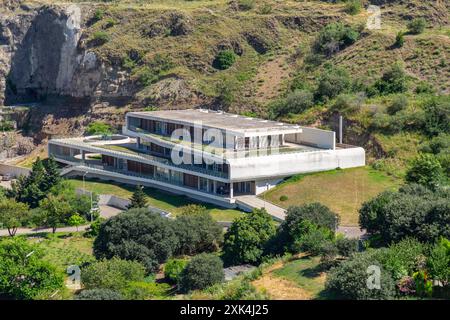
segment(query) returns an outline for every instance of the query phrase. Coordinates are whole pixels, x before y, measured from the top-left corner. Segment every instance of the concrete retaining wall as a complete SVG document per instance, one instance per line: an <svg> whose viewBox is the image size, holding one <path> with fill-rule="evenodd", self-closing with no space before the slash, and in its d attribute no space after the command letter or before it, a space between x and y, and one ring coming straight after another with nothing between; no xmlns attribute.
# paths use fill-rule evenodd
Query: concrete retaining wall
<svg viewBox="0 0 450 320"><path fill-rule="evenodd" d="M0 173L1 175L10 174L12 178L17 178L22 175L28 176L31 171L31 169L21 167L17 166L0 163Z"/></svg>
<svg viewBox="0 0 450 320"><path fill-rule="evenodd" d="M314 128L302 127L302 133L290 134L285 135L285 141L295 143L316 146L320 148L329 149L335 149L335 132L331 131L318 129Z"/></svg>

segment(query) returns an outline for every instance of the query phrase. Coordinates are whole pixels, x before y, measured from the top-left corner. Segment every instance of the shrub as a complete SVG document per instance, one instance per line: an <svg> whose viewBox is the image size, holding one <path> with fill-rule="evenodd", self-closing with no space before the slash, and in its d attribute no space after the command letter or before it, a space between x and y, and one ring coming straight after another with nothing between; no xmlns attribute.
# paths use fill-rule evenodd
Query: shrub
<svg viewBox="0 0 450 320"><path fill-rule="evenodd" d="M273 9L271 4L267 3L263 3L260 8L259 11L262 14L268 14L272 13L272 11Z"/></svg>
<svg viewBox="0 0 450 320"><path fill-rule="evenodd" d="M89 123L86 129L86 134L91 135L98 135L107 136L112 134L113 132L112 127L108 124L104 122L99 121L95 121L90 123Z"/></svg>
<svg viewBox="0 0 450 320"><path fill-rule="evenodd" d="M401 31L399 31L396 36L396 40L395 41L394 46L399 47L397 48L403 47L405 41L404 38L404 33Z"/></svg>
<svg viewBox="0 0 450 320"><path fill-rule="evenodd" d="M449 190L438 190L434 192L421 186L401 188L398 192L387 191L364 203L360 210L360 214L359 219L361 228L366 229L369 234L378 239L379 244L384 245L393 242L397 242L408 237L414 237L423 242L433 242L442 237L450 238L450 205L448 201L449 194Z"/></svg>
<svg viewBox="0 0 450 320"><path fill-rule="evenodd" d="M132 195L131 200L130 198L130 203L127 207L127 209L140 208L146 208L147 206L147 196L144 191L143 187L138 185Z"/></svg>
<svg viewBox="0 0 450 320"><path fill-rule="evenodd" d="M180 278L180 289L185 292L192 290L204 289L213 285L224 281L224 277L223 264L219 257L211 254L205 254L203 253L192 258L183 271Z"/></svg>
<svg viewBox="0 0 450 320"><path fill-rule="evenodd" d="M104 10L100 9L96 9L96 11L94 13L94 18L93 16L94 21L98 21L102 20L105 14Z"/></svg>
<svg viewBox="0 0 450 320"><path fill-rule="evenodd" d="M429 278L427 273L425 271L421 270L422 271L415 272L413 275L413 279L415 283L416 287L416 294L422 297L431 297L433 292L433 286L432 282Z"/></svg>
<svg viewBox="0 0 450 320"><path fill-rule="evenodd" d="M297 234L297 228L302 221L307 220L315 224L320 227L324 227L334 231L339 223L339 217L336 213L332 212L329 208L319 203L313 203L300 206L295 206L289 207L286 214L286 218L282 225L288 230L290 234Z"/></svg>
<svg viewBox="0 0 450 320"><path fill-rule="evenodd" d="M426 20L423 18L415 18L407 25L408 29L411 34L418 34L422 33L425 29L427 25Z"/></svg>
<svg viewBox="0 0 450 320"><path fill-rule="evenodd" d="M97 46L102 45L110 41L110 37L108 33L104 31L96 31L92 36L92 43Z"/></svg>
<svg viewBox="0 0 450 320"><path fill-rule="evenodd" d="M352 254L357 252L358 251L359 243L358 239L350 239L342 237L337 237L336 240L336 247L338 251L339 255L346 257L350 257Z"/></svg>
<svg viewBox="0 0 450 320"><path fill-rule="evenodd" d="M415 89L415 93L420 94L435 94L436 92L435 88L429 83L425 81L420 81L417 85Z"/></svg>
<svg viewBox="0 0 450 320"><path fill-rule="evenodd" d="M313 45L314 51L330 56L335 53L352 44L357 41L359 37L359 33L350 26L346 26L339 22L331 23L325 26L319 33Z"/></svg>
<svg viewBox="0 0 450 320"><path fill-rule="evenodd" d="M373 250L353 255L351 259L343 262L336 267L331 269L327 276L326 285L326 289L335 294L340 298L348 299L361 300L375 299L377 300L394 298L395 294L395 284L389 273L385 271L382 265L377 261L375 252ZM375 288L369 289L368 282L372 280L368 277L372 274L368 273L370 266L377 266L380 270L380 285L379 289Z"/></svg>
<svg viewBox="0 0 450 320"><path fill-rule="evenodd" d="M285 106L283 112L280 112L280 114L291 113L301 113L314 105L313 95L310 91L306 90L297 90L287 95Z"/></svg>
<svg viewBox="0 0 450 320"><path fill-rule="evenodd" d="M183 259L169 259L164 266L164 275L166 279L174 283L178 283L181 274L184 269L188 263L188 261Z"/></svg>
<svg viewBox="0 0 450 320"><path fill-rule="evenodd" d="M345 6L345 12L351 15L355 15L361 12L362 6L361 0L351 0L347 2Z"/></svg>
<svg viewBox="0 0 450 320"><path fill-rule="evenodd" d="M253 9L255 5L255 0L239 0L238 2L238 6L240 10L247 11Z"/></svg>
<svg viewBox="0 0 450 320"><path fill-rule="evenodd" d="M320 254L322 247L327 244L332 242L333 236L334 238L334 233L330 230L328 228L320 227L314 224L307 220L302 221L298 227L300 231L295 237L293 243L290 247L290 252L307 252L313 255L317 255Z"/></svg>
<svg viewBox="0 0 450 320"><path fill-rule="evenodd" d="M211 252L217 250L223 239L222 227L215 221L207 211L205 207L194 205L190 205L183 208L181 215L178 215L173 225L174 232L178 238L178 246L176 252L182 255L184 254L191 255L202 252Z"/></svg>
<svg viewBox="0 0 450 320"><path fill-rule="evenodd" d="M406 96L401 94L396 96L395 96L391 103L388 105L387 110L388 114L393 115L400 111L401 111L407 108L409 102Z"/></svg>
<svg viewBox="0 0 450 320"><path fill-rule="evenodd" d="M75 300L122 300L124 299L122 295L118 292L112 290L106 289L91 289L87 290L84 290L75 296Z"/></svg>
<svg viewBox="0 0 450 320"><path fill-rule="evenodd" d="M270 215L264 210L264 209L256 210L234 220L234 221L225 235L223 250L223 257L225 262L230 265L237 264L248 263L255 264L261 261L265 246L271 238L275 235L276 231L274 224Z"/></svg>
<svg viewBox="0 0 450 320"><path fill-rule="evenodd" d="M450 99L446 96L437 96L426 100L423 105L423 109L425 113L424 130L428 136L434 136L438 135L442 133L450 133Z"/></svg>
<svg viewBox="0 0 450 320"><path fill-rule="evenodd" d="M380 79L376 81L374 85L376 89L377 89L379 93L384 94L401 93L407 91L408 87L408 83L406 74L403 67L400 63L395 63L394 65L385 71Z"/></svg>
<svg viewBox="0 0 450 320"><path fill-rule="evenodd" d="M167 296L170 288L169 284L163 283L145 282L139 281L141 282L130 282L127 287L122 290L125 297L130 300L146 300L158 298L163 298Z"/></svg>
<svg viewBox="0 0 450 320"><path fill-rule="evenodd" d="M427 266L430 273L431 279L439 281L445 286L449 285L450 278L450 241L442 237L434 246L431 251L427 259Z"/></svg>
<svg viewBox="0 0 450 320"><path fill-rule="evenodd" d="M64 276L62 272L58 271L56 267L41 258L44 256L37 246L30 244L23 238L13 238L0 241L0 293L6 296L19 300L42 299L48 299L54 292L63 288L64 280Z"/></svg>
<svg viewBox="0 0 450 320"><path fill-rule="evenodd" d="M235 62L236 61L236 57L235 53L231 50L223 50L218 53L213 63L213 66L218 69L223 70L230 68Z"/></svg>
<svg viewBox="0 0 450 320"><path fill-rule="evenodd" d="M282 201L287 201L288 200L288 196L285 195L281 195L283 196L280 196L279 200Z"/></svg>
<svg viewBox="0 0 450 320"><path fill-rule="evenodd" d="M143 281L145 274L145 268L141 263L133 261L122 260L117 258L114 258L110 260L103 260L95 262L83 268L81 274L81 279L83 286L87 289L107 289L120 292L122 289L126 287L129 282L134 281Z"/></svg>
<svg viewBox="0 0 450 320"><path fill-rule="evenodd" d="M440 184L443 179L443 173L442 168L439 162L435 155L429 154L419 154L419 156L414 159L411 166L408 170L405 178L407 182L420 184L432 189L434 189Z"/></svg>
<svg viewBox="0 0 450 320"><path fill-rule="evenodd" d="M332 99L338 96L339 94L347 92L351 87L351 81L350 77L348 73L345 69L339 67L335 67L329 64L323 71L320 75L318 79L318 87L316 93L317 98L320 100L325 100Z"/></svg>
<svg viewBox="0 0 450 320"><path fill-rule="evenodd" d="M147 209L133 209L125 211L101 224L99 234L94 243L94 254L98 259L107 258L109 259L115 256L124 259L141 261L149 272L156 270L159 264L167 260L177 248L178 244L178 240L172 228L172 221L162 217L158 213L153 213Z"/></svg>

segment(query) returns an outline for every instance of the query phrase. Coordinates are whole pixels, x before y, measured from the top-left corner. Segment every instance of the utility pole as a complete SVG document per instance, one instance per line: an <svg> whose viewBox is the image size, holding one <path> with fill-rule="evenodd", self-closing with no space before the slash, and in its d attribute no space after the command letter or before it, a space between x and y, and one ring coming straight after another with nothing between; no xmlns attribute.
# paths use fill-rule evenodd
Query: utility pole
<svg viewBox="0 0 450 320"><path fill-rule="evenodd" d="M343 144L343 118L341 114L339 117L339 143L342 144Z"/></svg>

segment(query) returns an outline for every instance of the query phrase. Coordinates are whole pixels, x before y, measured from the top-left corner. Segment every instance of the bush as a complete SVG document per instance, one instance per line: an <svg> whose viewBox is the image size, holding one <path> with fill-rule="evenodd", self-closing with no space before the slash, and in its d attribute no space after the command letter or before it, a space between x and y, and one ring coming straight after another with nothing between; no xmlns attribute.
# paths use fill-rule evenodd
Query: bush
<svg viewBox="0 0 450 320"><path fill-rule="evenodd" d="M331 269L327 276L326 285L326 289L335 294L340 298L347 299L360 300L377 299L375 300L388 299L393 299L395 295L395 284L389 272L386 272L380 262L377 260L375 251L366 251L368 252L354 254L351 259L343 262L336 267ZM370 274L368 272L370 266L375 266L380 268L380 289L369 289L368 284ZM374 284L374 282L369 283Z"/></svg>
<svg viewBox="0 0 450 320"><path fill-rule="evenodd" d="M117 258L114 258L110 260L103 260L95 262L83 268L81 274L81 279L83 286L87 289L107 289L120 292L124 288L125 288L130 281L143 281L145 276L145 268L141 263L133 261L122 260Z"/></svg>
<svg viewBox="0 0 450 320"><path fill-rule="evenodd" d="M86 134L91 135L97 135L108 136L112 134L113 132L112 127L108 124L104 122L99 121L95 121L90 123L89 123L86 129Z"/></svg>
<svg viewBox="0 0 450 320"><path fill-rule="evenodd" d="M437 190L434 192L422 186L415 185L402 188L397 192L387 191L368 201L363 204L360 210L359 220L361 228L366 229L373 239L377 239L378 244L384 245L399 241L408 237L414 237L423 242L433 242L437 240L441 237L450 238L450 203L448 202L449 190Z"/></svg>
<svg viewBox="0 0 450 320"><path fill-rule="evenodd" d="M144 300L155 299L159 298L159 299L163 298L167 296L170 288L169 284L163 283L145 282L139 281L141 282L130 282L127 287L122 290L125 297L130 300Z"/></svg>
<svg viewBox="0 0 450 320"><path fill-rule="evenodd" d="M321 30L314 43L313 46L314 51L330 56L335 53L352 44L357 41L359 37L359 33L350 26L346 26L340 22L336 22L327 25Z"/></svg>
<svg viewBox="0 0 450 320"><path fill-rule="evenodd" d="M405 178L407 182L411 183L415 183L423 185L431 189L435 189L442 182L443 178L443 171L439 161L434 155L430 154L419 154L419 156L414 159L411 166L408 170Z"/></svg>
<svg viewBox="0 0 450 320"><path fill-rule="evenodd" d="M335 67L329 64L323 71L320 75L318 79L318 87L316 93L317 99L321 100L325 100L332 99L336 97L342 93L348 92L351 87L351 81L350 77L348 73L345 69L339 67Z"/></svg>
<svg viewBox="0 0 450 320"><path fill-rule="evenodd" d="M218 69L223 70L230 68L235 62L236 61L236 57L235 53L231 50L223 50L218 53L213 63L213 66Z"/></svg>
<svg viewBox="0 0 450 320"><path fill-rule="evenodd" d="M288 200L288 196L285 195L281 195L283 196L280 196L279 200L282 201L287 201Z"/></svg>
<svg viewBox="0 0 450 320"><path fill-rule="evenodd" d="M185 292L192 290L201 290L224 281L224 277L223 264L220 258L214 255L203 253L194 257L193 257L181 274L179 285L181 290Z"/></svg>
<svg viewBox="0 0 450 320"><path fill-rule="evenodd" d="M345 12L351 15L355 15L361 12L362 6L361 0L351 0L347 2L345 6Z"/></svg>
<svg viewBox="0 0 450 320"><path fill-rule="evenodd" d="M336 247L338 251L339 255L346 257L350 257L352 254L357 252L358 251L359 243L358 239L350 239L342 237L337 237L336 240Z"/></svg>
<svg viewBox="0 0 450 320"><path fill-rule="evenodd" d="M284 110L279 114L294 113L301 113L314 105L313 95L310 91L306 90L296 90L287 96Z"/></svg>
<svg viewBox="0 0 450 320"><path fill-rule="evenodd" d="M240 10L247 11L253 9L255 5L255 0L239 0L238 2L238 6Z"/></svg>
<svg viewBox="0 0 450 320"><path fill-rule="evenodd" d="M425 29L427 25L426 20L423 18L414 18L408 25L408 31L412 34L418 34L422 33Z"/></svg>
<svg viewBox="0 0 450 320"><path fill-rule="evenodd" d="M173 230L172 221L162 217L158 213L153 213L147 209L133 209L125 211L101 224L99 234L94 243L94 253L97 259L117 257L129 260L135 260L143 263L149 273L157 269L159 264L167 260L178 247L178 240Z"/></svg>
<svg viewBox="0 0 450 320"><path fill-rule="evenodd" d="M319 203L312 203L299 206L293 206L289 207L286 213L286 218L282 225L285 229L289 230L290 235L297 234L297 228L302 221L307 220L315 224L320 227L324 227L334 231L337 227L339 223L339 217L336 213L332 212L329 208Z"/></svg>
<svg viewBox="0 0 450 320"><path fill-rule="evenodd" d="M305 220L300 223L299 228L300 229L299 234L295 236L293 244L289 247L291 252L307 252L314 256L320 254L323 247L329 243L331 243L334 237L334 233L330 230L328 228L320 227L314 224L307 220Z"/></svg>
<svg viewBox="0 0 450 320"><path fill-rule="evenodd" d="M106 289L92 289L88 290L84 290L75 296L75 300L122 300L124 299L122 295L118 292L112 290Z"/></svg>
<svg viewBox="0 0 450 320"><path fill-rule="evenodd" d="M178 238L179 242L176 252L181 255L192 255L198 253L216 251L223 240L223 234L222 229L219 224L215 221L207 211L205 207L196 205L190 205L183 208L181 215L178 215L173 225L174 232Z"/></svg>
<svg viewBox="0 0 450 320"><path fill-rule="evenodd" d="M395 96L391 103L388 105L387 110L388 114L393 115L400 111L401 111L407 108L409 102L406 96L401 94L396 96Z"/></svg>
<svg viewBox="0 0 450 320"><path fill-rule="evenodd" d="M234 220L234 221L225 235L223 250L223 257L225 262L230 265L248 263L255 264L261 261L265 246L271 238L275 235L276 231L274 224L270 215L263 209L256 210Z"/></svg>
<svg viewBox="0 0 450 320"><path fill-rule="evenodd" d="M403 47L405 41L404 38L404 33L401 31L399 31L396 36L396 40L395 41L394 46L399 47L397 48Z"/></svg>
<svg viewBox="0 0 450 320"><path fill-rule="evenodd" d="M43 255L37 246L29 244L24 238L14 238L10 239L4 239L0 241L0 294L13 298L17 300L46 299L50 298L55 291L63 289L64 283L64 274L55 267L43 259Z"/></svg>
<svg viewBox="0 0 450 320"><path fill-rule="evenodd" d="M424 130L428 136L434 136L438 135L442 133L450 133L450 100L448 96L437 96L426 100L423 105L423 109L425 113L425 119Z"/></svg>
<svg viewBox="0 0 450 320"><path fill-rule="evenodd" d="M174 283L178 283L181 274L184 269L188 263L188 261L183 259L169 259L165 265L164 266L164 275L166 279Z"/></svg>
<svg viewBox="0 0 450 320"><path fill-rule="evenodd" d="M93 45L99 46L104 44L110 41L110 37L108 33L103 31L96 31L92 36L92 41Z"/></svg>
<svg viewBox="0 0 450 320"><path fill-rule="evenodd" d="M406 74L403 67L400 63L396 63L384 72L381 78L375 82L374 86L378 91L379 93L384 94L401 93L407 91L408 87L408 83Z"/></svg>
<svg viewBox="0 0 450 320"><path fill-rule="evenodd" d="M430 273L431 278L434 280L440 281L444 286L448 286L450 279L450 241L442 237L433 247L430 254L427 259L427 266Z"/></svg>

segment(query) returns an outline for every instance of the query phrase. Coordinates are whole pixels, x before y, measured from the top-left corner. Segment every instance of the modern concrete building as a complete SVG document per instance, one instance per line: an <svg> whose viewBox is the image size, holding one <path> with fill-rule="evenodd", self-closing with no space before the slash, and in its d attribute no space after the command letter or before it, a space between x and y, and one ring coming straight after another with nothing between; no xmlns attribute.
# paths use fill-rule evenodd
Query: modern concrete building
<svg viewBox="0 0 450 320"><path fill-rule="evenodd" d="M105 138L100 136L49 140L49 154L54 156L57 161L68 165L62 174L85 175L116 181L155 187L201 200L234 208L239 195L256 195L274 186L285 178L295 174L361 166L365 166L365 152L362 148L348 145L336 144L335 132L236 115L227 113L200 109L142 112L131 112L126 115L126 123L123 128L123 134Z"/></svg>

